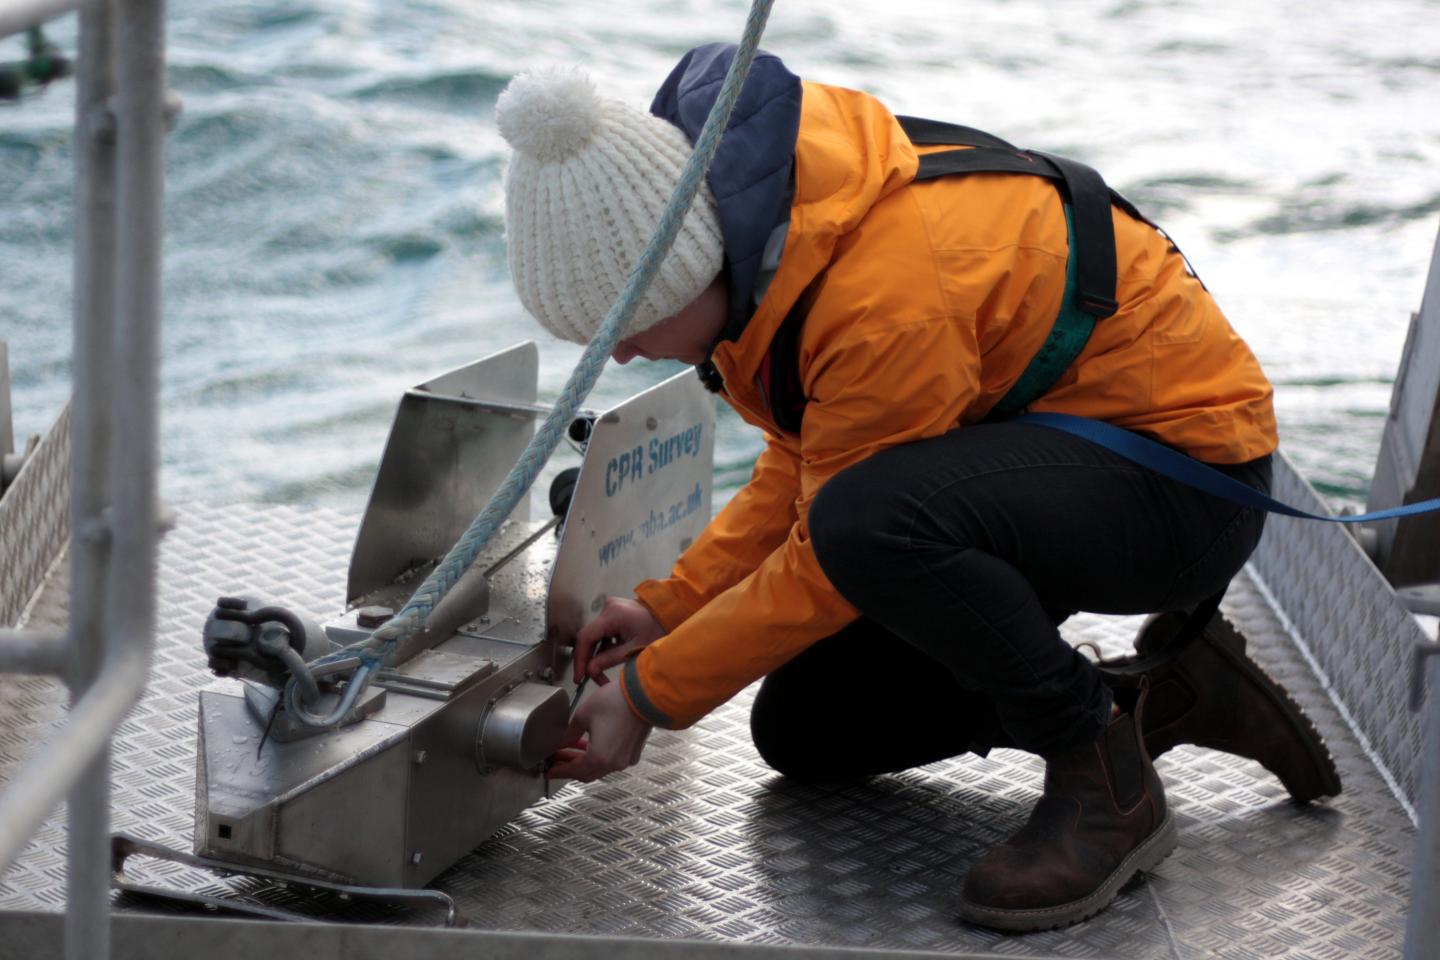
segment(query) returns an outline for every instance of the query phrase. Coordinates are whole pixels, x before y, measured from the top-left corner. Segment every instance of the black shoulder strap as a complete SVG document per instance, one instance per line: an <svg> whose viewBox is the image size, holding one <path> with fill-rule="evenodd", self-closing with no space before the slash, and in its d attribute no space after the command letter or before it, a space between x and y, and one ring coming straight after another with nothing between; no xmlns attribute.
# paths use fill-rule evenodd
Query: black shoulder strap
<svg viewBox="0 0 1440 960"><path fill-rule="evenodd" d="M923 181L953 175L980 173L1011 173L1045 177L1058 182L1062 179L1058 169L1034 156L1018 151L981 146L967 149L931 153L920 156L915 181Z"/></svg>
<svg viewBox="0 0 1440 960"><path fill-rule="evenodd" d="M1079 309L1100 319L1111 316L1119 308L1115 296L1118 274L1114 226L1111 211L1111 192L1098 172L1083 163L1033 150L1032 154L1053 164L1061 173L1072 208L1075 222L1077 249L1071 252L1077 262L1077 294Z"/></svg>
<svg viewBox="0 0 1440 960"><path fill-rule="evenodd" d="M1019 153L1019 148L996 136L967 126L908 116L895 116L897 120L913 145L939 145L985 147Z"/></svg>
<svg viewBox="0 0 1440 960"><path fill-rule="evenodd" d="M1115 297L1117 270L1113 221L1110 211L1112 193L1096 170L1076 161L1046 153L985 146L921 155L915 179L921 181L956 174L995 173L1019 174L1043 177L1056 183L1072 207L1077 241L1072 256L1076 257L1078 302L1081 310L1099 319L1112 315L1118 307Z"/></svg>

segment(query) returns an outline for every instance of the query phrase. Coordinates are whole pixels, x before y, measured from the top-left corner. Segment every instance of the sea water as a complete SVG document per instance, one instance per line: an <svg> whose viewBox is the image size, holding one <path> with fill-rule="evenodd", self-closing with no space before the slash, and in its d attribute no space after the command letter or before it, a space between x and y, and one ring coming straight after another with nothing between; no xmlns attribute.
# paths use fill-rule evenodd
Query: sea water
<svg viewBox="0 0 1440 960"><path fill-rule="evenodd" d="M541 396L553 398L579 354L526 320L507 278L503 220L504 145L492 119L496 95L518 70L562 63L590 70L604 93L643 107L677 58L694 43L738 39L747 6L737 0L565 2L320 0L174 1L168 10L170 81L185 107L168 142L163 387L163 489L169 501L284 502L362 508L400 391L440 371L530 337L541 344ZM1369 3L1272 0L1088 0L1015 2L778 0L763 44L803 77L870 90L897 111L964 123L1089 162L1175 237L1275 381L1285 449L1336 505L1364 500L1410 313L1419 307L1440 213L1440 5L1432 0L1373 0ZM42 433L70 390L72 82L0 106L0 337L10 342L17 433ZM716 441L718 504L745 481L763 440L722 407ZM683 368L639 362L607 370L590 404L600 408ZM53 25L50 38L73 53L74 17ZM19 58L20 41L0 41L0 61Z"/></svg>

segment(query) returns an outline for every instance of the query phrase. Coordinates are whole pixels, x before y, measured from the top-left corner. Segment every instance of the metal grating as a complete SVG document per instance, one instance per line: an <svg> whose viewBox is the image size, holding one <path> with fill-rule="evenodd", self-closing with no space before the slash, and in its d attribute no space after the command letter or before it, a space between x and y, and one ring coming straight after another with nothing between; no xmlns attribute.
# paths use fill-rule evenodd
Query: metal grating
<svg viewBox="0 0 1440 960"><path fill-rule="evenodd" d="M1268 520L1266 534L1251 561L1256 573L1316 660L1318 666L1411 805L1418 803L1424 745L1422 713L1411 713L1408 702L1414 645L1428 640L1418 621L1399 604L1385 579L1343 526L1272 515ZM1316 513L1329 511L1310 485L1286 462L1277 463L1274 496L1284 502ZM1318 558L1324 558L1323 576L1315 568Z"/></svg>
<svg viewBox="0 0 1440 960"><path fill-rule="evenodd" d="M1410 822L1254 584L1242 577L1226 606L1252 639L1253 654L1296 692L1328 739L1345 776L1346 794L1331 804L1294 808L1277 782L1254 764L1206 751L1179 749L1159 763L1180 826L1181 848L1157 870L1125 891L1110 910L1086 924L1050 933L1008 936L960 925L953 919L952 898L968 866L985 848L1020 825L1039 790L1039 762L1012 750L958 759L863 784L823 787L789 786L761 763L748 742L747 693L685 733L656 732L642 764L601 784L567 789L535 807L436 880L481 928L760 943L843 945L1033 956L1170 958L1239 957L1347 958L1399 956L1409 884ZM145 701L117 732L115 764L115 828L188 850L192 818L196 690L209 680L196 646L200 625L216 595L244 588L322 615L339 609L353 522L333 512L274 508L187 508L161 551L160 645ZM44 680L0 679L0 779L60 721L64 690ZM64 822L56 815L0 883L0 910L62 909ZM1069 638L1094 640L1111 654L1126 650L1139 619L1083 616L1066 625ZM298 901L295 895L230 881L228 887L288 907L317 909L338 920L407 918ZM221 892L227 884L174 866L141 863L136 873L175 886ZM65 589L60 570L45 588L51 599Z"/></svg>
<svg viewBox="0 0 1440 960"><path fill-rule="evenodd" d="M65 547L69 534L70 407L69 403L0 501L0 576L0 626L16 625L50 569Z"/></svg>

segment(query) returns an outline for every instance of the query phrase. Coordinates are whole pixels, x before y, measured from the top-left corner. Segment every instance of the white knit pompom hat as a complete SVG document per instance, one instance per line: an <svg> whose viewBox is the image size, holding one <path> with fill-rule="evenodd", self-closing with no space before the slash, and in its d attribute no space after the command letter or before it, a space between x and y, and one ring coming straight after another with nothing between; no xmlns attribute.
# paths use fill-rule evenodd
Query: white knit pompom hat
<svg viewBox="0 0 1440 960"><path fill-rule="evenodd" d="M523 306L556 337L580 343L589 342L613 303L657 224L692 148L685 135L673 124L615 100L600 97L590 79L575 69L550 69L516 76L497 99L496 114L499 131L514 149L506 177L508 264ZM673 246L624 333L635 334L679 312L708 286L721 271L723 247L715 200L708 185L702 185Z"/></svg>

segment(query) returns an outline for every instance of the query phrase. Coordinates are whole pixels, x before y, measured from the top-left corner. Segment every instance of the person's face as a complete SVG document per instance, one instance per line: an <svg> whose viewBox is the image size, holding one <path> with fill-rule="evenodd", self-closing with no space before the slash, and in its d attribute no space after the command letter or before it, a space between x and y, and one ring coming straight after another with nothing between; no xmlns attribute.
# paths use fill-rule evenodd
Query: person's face
<svg viewBox="0 0 1440 960"><path fill-rule="evenodd" d="M726 318L728 307L728 294L722 279L718 277L699 296L674 315L641 332L621 340L612 353L613 360L623 365L638 356L648 360L672 359L698 365L705 360L710 347L720 333Z"/></svg>

